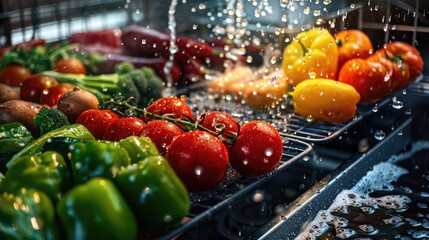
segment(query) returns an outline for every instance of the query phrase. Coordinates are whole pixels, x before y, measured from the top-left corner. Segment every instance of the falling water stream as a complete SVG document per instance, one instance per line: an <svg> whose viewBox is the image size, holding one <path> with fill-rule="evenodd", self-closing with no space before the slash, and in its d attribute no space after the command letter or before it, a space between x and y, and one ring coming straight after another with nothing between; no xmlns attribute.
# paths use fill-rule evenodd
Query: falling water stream
<svg viewBox="0 0 429 240"><path fill-rule="evenodd" d="M175 87L174 86L172 77L171 72L172 67L173 67L175 55L178 51L178 48L176 44L176 21L175 19L176 9L178 2L177 0L171 0L171 1L168 12L168 28L170 32L170 40L169 47L170 55L168 60L165 65L163 70L167 79L166 83L166 87L165 87L163 92L163 96L173 96L176 91Z"/></svg>

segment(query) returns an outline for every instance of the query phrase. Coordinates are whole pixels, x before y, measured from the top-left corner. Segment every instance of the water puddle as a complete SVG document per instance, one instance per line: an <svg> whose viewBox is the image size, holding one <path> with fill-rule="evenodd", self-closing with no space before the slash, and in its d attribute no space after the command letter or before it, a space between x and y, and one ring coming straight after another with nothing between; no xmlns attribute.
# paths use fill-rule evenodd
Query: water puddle
<svg viewBox="0 0 429 240"><path fill-rule="evenodd" d="M320 211L315 218L301 233L296 239L429 239L429 174L427 156L429 156L429 141L414 142L410 150L391 157L388 161L377 164L351 189L342 191L336 198L333 204L326 210Z"/></svg>

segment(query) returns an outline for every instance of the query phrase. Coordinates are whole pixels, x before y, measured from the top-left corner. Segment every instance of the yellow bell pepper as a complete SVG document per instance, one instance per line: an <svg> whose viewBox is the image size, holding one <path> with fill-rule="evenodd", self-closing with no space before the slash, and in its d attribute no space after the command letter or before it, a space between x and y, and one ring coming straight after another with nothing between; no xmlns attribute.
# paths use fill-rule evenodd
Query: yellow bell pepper
<svg viewBox="0 0 429 240"><path fill-rule="evenodd" d="M301 82L297 85L293 93L293 99L294 109L299 115L310 118L314 120L320 120L332 123L342 123L352 119L355 116L357 107L356 106L360 99L360 95L353 86L348 84L329 79L316 78L318 79L308 79Z"/></svg>
<svg viewBox="0 0 429 240"><path fill-rule="evenodd" d="M336 79L338 60L338 48L334 38L329 32L329 31L323 28L315 28L298 34L289 45L286 46L283 53L282 67L286 76L290 79L291 84L295 85L306 79L313 78L321 78Z"/></svg>

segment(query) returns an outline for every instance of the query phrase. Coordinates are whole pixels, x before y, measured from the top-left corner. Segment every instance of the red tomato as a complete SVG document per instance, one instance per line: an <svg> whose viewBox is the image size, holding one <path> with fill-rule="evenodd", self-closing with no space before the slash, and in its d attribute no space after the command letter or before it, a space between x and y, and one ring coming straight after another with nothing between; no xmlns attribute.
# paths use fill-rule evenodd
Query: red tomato
<svg viewBox="0 0 429 240"><path fill-rule="evenodd" d="M65 58L67 59L62 59L57 62L52 70L63 73L82 74L86 74L86 70L84 65L83 64L79 59L73 58Z"/></svg>
<svg viewBox="0 0 429 240"><path fill-rule="evenodd" d="M0 83L3 83L12 86L20 86L22 82L26 80L29 76L30 77L31 73L29 69L25 67L17 65L9 65L11 66L6 66L0 73Z"/></svg>
<svg viewBox="0 0 429 240"><path fill-rule="evenodd" d="M108 126L106 131L105 131L103 139L106 140L114 141L118 141L122 139L133 135L137 137L145 123L140 119L136 117L124 117L115 120ZM104 126L100 126L98 127L102 127Z"/></svg>
<svg viewBox="0 0 429 240"><path fill-rule="evenodd" d="M220 111L210 111L208 112L204 112L198 116L197 122L208 129L215 132L220 135L227 140L231 140L238 135L239 127L239 121L228 113ZM226 144L226 147L229 148L229 144Z"/></svg>
<svg viewBox="0 0 429 240"><path fill-rule="evenodd" d="M404 42L396 41L385 45L384 49L387 55L391 58L399 58L403 62L409 63L410 71L410 75L411 81L415 80L420 74L422 72L424 63L422 58L419 52L416 48L409 44Z"/></svg>
<svg viewBox="0 0 429 240"><path fill-rule="evenodd" d="M69 91L73 90L74 86L70 84L66 83L61 83L59 84L54 86L50 88L46 89L43 90L39 101L41 104L45 104L52 107L56 105L60 99L63 94Z"/></svg>
<svg viewBox="0 0 429 240"><path fill-rule="evenodd" d="M57 85L59 83L52 77L47 75L39 74L35 74L37 75L32 75L28 78L21 84L20 91L21 99L24 100L35 102L39 102L40 98L41 95L44 89L47 89Z"/></svg>
<svg viewBox="0 0 429 240"><path fill-rule="evenodd" d="M248 177L257 177L266 174L275 169L281 160L283 152L283 144L282 139L278 131L273 126L266 122L260 121L252 121L242 126L240 130L239 136L230 149L230 161L233 168L242 175Z"/></svg>
<svg viewBox="0 0 429 240"><path fill-rule="evenodd" d="M167 148L173 140L174 138L183 133L183 131L180 127L173 123L169 122L165 120L153 120L144 125L140 133L139 134L150 138L155 144L161 154L166 155L167 151Z"/></svg>
<svg viewBox="0 0 429 240"><path fill-rule="evenodd" d="M112 111L110 110L90 109L81 113L77 119L75 123L78 123L83 125L92 133L96 140L97 139L103 139L103 137L106 131L109 127L111 123L120 118Z"/></svg>
<svg viewBox="0 0 429 240"><path fill-rule="evenodd" d="M194 192L199 192L209 190L218 187L227 172L229 160L227 151L223 143L216 137L207 132L197 130L195 131L186 132L176 137L171 143L167 152L167 158L170 164L173 168L188 190Z"/></svg>
<svg viewBox="0 0 429 240"><path fill-rule="evenodd" d="M388 57L384 50L379 50L368 58L366 59L369 61L382 63L387 70L387 74L392 78L391 85L391 92L395 92L405 87L409 83L410 79L410 68L408 62L403 62L395 58Z"/></svg>
<svg viewBox="0 0 429 240"><path fill-rule="evenodd" d="M364 59L368 57L372 53L373 47L371 41L367 35L363 32L359 30L354 29L350 30L344 30L339 32L335 34L335 38L338 46L339 60L338 62L339 70L343 64L347 61L354 58L360 58Z"/></svg>
<svg viewBox="0 0 429 240"><path fill-rule="evenodd" d="M341 69L339 73L338 80L341 82L349 84L353 86L357 91L360 95L361 99L360 100L361 103L373 103L381 99L385 96L389 94L391 88L392 80L386 68L379 62L373 62L366 60L356 58L346 62Z"/></svg>
<svg viewBox="0 0 429 240"><path fill-rule="evenodd" d="M163 115L167 114L171 116L172 117L180 119L194 119L194 117L191 109L186 103L186 97L182 96L180 98L176 97L164 97L157 100L147 107L146 111L159 115ZM146 116L145 122L146 121L147 122L153 120L153 118Z"/></svg>

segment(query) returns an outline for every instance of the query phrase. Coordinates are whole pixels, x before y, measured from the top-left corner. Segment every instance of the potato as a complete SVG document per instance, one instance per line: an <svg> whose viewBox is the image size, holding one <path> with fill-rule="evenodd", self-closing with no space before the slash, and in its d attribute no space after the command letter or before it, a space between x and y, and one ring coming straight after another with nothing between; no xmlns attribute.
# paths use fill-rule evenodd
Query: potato
<svg viewBox="0 0 429 240"><path fill-rule="evenodd" d="M20 99L20 95L19 92L12 87L8 85L0 83L0 103L2 103L6 102L10 100L18 100Z"/></svg>
<svg viewBox="0 0 429 240"><path fill-rule="evenodd" d="M33 120L35 116L39 111L42 107L42 105L35 103L22 100L10 100L0 104L0 124L11 122L20 122L31 132L34 137L39 137L39 128L35 124Z"/></svg>
<svg viewBox="0 0 429 240"><path fill-rule="evenodd" d="M80 114L86 110L91 109L98 109L99 102L97 98L94 94L90 92L76 87L71 91L65 93L61 97L57 105L57 109L63 112L67 117L70 123L74 123Z"/></svg>

